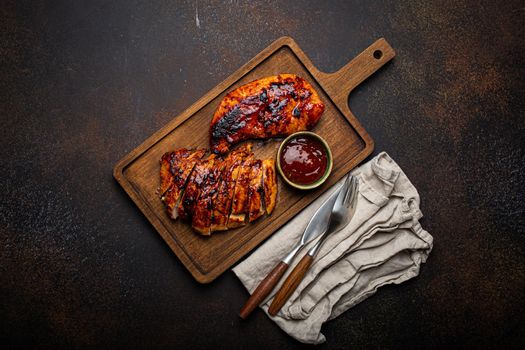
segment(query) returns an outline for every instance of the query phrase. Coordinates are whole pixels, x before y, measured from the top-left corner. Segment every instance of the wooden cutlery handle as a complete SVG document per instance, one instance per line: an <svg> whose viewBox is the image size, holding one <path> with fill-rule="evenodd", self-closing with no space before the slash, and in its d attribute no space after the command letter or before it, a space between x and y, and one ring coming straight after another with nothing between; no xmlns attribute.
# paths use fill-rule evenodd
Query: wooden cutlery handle
<svg viewBox="0 0 525 350"><path fill-rule="evenodd" d="M246 319L250 314L267 296L272 290L281 278L287 269L289 265L281 261L260 283L253 293L241 309L239 315L242 319Z"/></svg>
<svg viewBox="0 0 525 350"><path fill-rule="evenodd" d="M269 308L269 315L275 316L292 294L300 283L311 265L314 258L308 254L306 254L290 274L287 278L274 298Z"/></svg>

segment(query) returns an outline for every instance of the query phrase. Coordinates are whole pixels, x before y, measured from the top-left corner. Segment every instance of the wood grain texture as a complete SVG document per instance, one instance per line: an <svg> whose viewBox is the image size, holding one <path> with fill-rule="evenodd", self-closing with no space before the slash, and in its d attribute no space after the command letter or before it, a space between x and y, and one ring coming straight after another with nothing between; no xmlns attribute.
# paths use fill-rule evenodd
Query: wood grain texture
<svg viewBox="0 0 525 350"><path fill-rule="evenodd" d="M276 285L289 267L290 266L282 261L281 260L272 271L263 279L243 306L240 311L239 315L242 319L246 319L257 306L266 298Z"/></svg>
<svg viewBox="0 0 525 350"><path fill-rule="evenodd" d="M308 254L306 254L299 262L288 276L275 296L268 310L270 315L275 316L282 307L290 297L300 283L303 279L306 273L310 267L313 261L313 257Z"/></svg>
<svg viewBox="0 0 525 350"><path fill-rule="evenodd" d="M299 212L371 153L374 146L372 139L350 111L347 104L348 95L357 85L395 56L394 51L384 39L379 39L349 63L335 73L324 73L316 69L292 38L284 37L275 41L227 79L206 94L194 104L119 161L114 168L114 176L186 267L200 283L210 282L230 267ZM279 180L277 205L272 215L238 229L217 233L207 238L194 233L188 223L170 220L156 192L158 187L159 159L164 152L182 147L193 148L209 147L208 129L212 114L226 93L250 81L278 73L291 73L299 75L309 81L319 94L326 107L319 123L313 130L327 140L333 153L334 163L333 173L324 185L313 191L302 192L286 186ZM255 142L254 153L259 159L274 158L279 144L279 139ZM374 57L374 53L381 51L381 57Z"/></svg>

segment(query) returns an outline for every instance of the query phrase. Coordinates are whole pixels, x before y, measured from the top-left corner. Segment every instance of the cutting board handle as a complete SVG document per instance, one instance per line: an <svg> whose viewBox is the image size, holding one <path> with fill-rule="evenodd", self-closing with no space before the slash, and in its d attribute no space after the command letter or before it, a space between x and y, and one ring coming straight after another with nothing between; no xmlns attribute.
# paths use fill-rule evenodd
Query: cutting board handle
<svg viewBox="0 0 525 350"><path fill-rule="evenodd" d="M322 73L321 78L324 82L324 86L329 90L332 96L339 97L346 102L348 95L351 91L394 57L396 53L384 38L380 38L347 64L337 71L333 73Z"/></svg>

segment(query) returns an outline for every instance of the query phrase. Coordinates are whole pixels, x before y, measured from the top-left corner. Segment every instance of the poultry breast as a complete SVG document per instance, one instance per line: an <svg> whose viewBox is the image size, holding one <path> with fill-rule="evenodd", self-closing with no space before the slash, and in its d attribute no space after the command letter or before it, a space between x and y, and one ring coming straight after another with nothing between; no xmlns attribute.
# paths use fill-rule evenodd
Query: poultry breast
<svg viewBox="0 0 525 350"><path fill-rule="evenodd" d="M239 170L239 174L236 183L235 189L232 200L232 206L227 225L228 228L235 228L244 225L248 207L250 179L253 164L255 160L253 155L249 155L244 161Z"/></svg>
<svg viewBox="0 0 525 350"><path fill-rule="evenodd" d="M212 119L210 130L210 147L215 154L224 154L228 152L232 145L248 139L286 136L297 131L308 130L316 125L325 107L318 94L306 80L294 74L280 74L280 75L263 78L244 85L228 93L221 102Z"/></svg>
<svg viewBox="0 0 525 350"><path fill-rule="evenodd" d="M167 153L162 156L160 163L160 177L161 181L159 190L161 197L161 199L167 207L168 213L173 219L177 219L178 213L177 208L181 199L188 179L196 163L203 157L206 152L204 149L193 151L185 149L180 149L176 151Z"/></svg>
<svg viewBox="0 0 525 350"><path fill-rule="evenodd" d="M229 153L228 157L226 158L219 188L216 197L213 202L213 211L211 227L211 231L227 230L228 226L227 225L236 184L241 166L245 158L250 154L252 146L249 144Z"/></svg>
<svg viewBox="0 0 525 350"><path fill-rule="evenodd" d="M275 163L272 159L257 160L251 151L251 144L246 144L232 151L225 157L219 157L213 153L204 160L205 150L190 151L186 149L182 149L162 155L160 170L160 187L161 199L167 207L170 217L174 219L180 217L191 222L193 229L203 235L209 235L213 232L242 226L259 218L265 213L269 215L273 210L277 193Z"/></svg>

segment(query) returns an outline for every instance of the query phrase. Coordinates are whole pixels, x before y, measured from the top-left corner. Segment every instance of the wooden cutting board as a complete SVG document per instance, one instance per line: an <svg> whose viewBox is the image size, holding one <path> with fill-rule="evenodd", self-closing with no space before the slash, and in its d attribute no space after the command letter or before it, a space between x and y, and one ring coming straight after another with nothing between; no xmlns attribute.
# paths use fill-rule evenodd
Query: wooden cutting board
<svg viewBox="0 0 525 350"><path fill-rule="evenodd" d="M288 37L283 37L274 42L234 73L118 162L113 175L198 282L209 283L234 264L283 225L370 154L374 146L373 141L349 109L348 96L353 89L395 56L395 52L384 39L380 39L335 73L325 73L318 70L294 41ZM165 152L179 148L209 148L209 126L213 113L226 93L253 80L282 73L294 73L308 80L319 94L326 106L325 111L318 124L312 131L321 135L330 145L334 159L334 167L331 175L323 186L313 191L303 192L291 188L278 178L278 202L273 213L241 228L223 232L216 232L210 237L203 237L194 232L187 222L171 220L157 194L159 183L159 160ZM254 154L261 159L275 157L281 139L254 141Z"/></svg>

